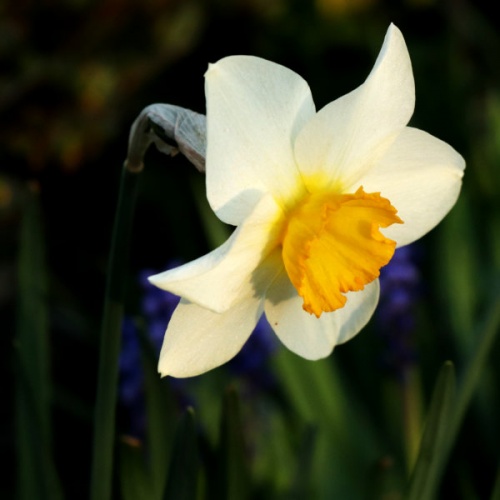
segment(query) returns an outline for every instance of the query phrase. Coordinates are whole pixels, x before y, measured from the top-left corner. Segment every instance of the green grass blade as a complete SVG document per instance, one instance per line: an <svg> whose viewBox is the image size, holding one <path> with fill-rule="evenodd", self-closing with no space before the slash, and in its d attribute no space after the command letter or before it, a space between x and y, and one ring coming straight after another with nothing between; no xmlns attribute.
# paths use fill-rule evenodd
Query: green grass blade
<svg viewBox="0 0 500 500"><path fill-rule="evenodd" d="M500 296L497 292L490 302L485 314L472 335L475 339L480 339L475 350L466 367L462 378L458 386L458 390L453 412L450 416L446 440L440 454L438 470L438 476L441 476L451 451L457 438L462 423L470 404L475 391L478 386L486 364L500 328Z"/></svg>
<svg viewBox="0 0 500 500"><path fill-rule="evenodd" d="M18 475L18 499L23 500L30 500L34 498L56 500L63 497L52 456L50 354L50 346L46 300L47 290L43 232L39 205L35 194L28 193L26 200L21 229L18 268L19 295L18 299L16 344L17 375L16 414Z"/></svg>
<svg viewBox="0 0 500 500"><path fill-rule="evenodd" d="M494 344L497 335L500 330L500 295L498 292L490 303L486 312L478 326L471 336L476 339L480 339L473 355L470 359L465 369L463 378L460 382L455 409L450 422L448 434L448 444L450 448L453 445L473 395L478 385L489 354Z"/></svg>
<svg viewBox="0 0 500 500"><path fill-rule="evenodd" d="M283 348L273 359L275 369L283 383L284 389L290 401L305 423L319 423L325 426L336 441L339 448L348 455L356 455L360 448L370 459L378 457L381 449L375 432L361 410L354 394L348 392L332 358L325 359L312 362L301 358Z"/></svg>
<svg viewBox="0 0 500 500"><path fill-rule="evenodd" d="M163 499L166 500L192 500L196 498L198 483L198 472L199 466L198 459L197 438L195 414L193 408L188 408L181 420L178 427L172 452L172 457L168 473L168 477Z"/></svg>
<svg viewBox="0 0 500 500"><path fill-rule="evenodd" d="M147 423L147 445L150 481L152 485L155 499L161 499L165 488L166 476L175 434L175 423L176 415L175 406L167 378L160 378L157 368L158 358L146 334L142 331L140 337L142 353L142 363L144 370L144 377Z"/></svg>
<svg viewBox="0 0 500 500"><path fill-rule="evenodd" d="M303 425L317 425L318 435L313 470L314 482L323 484L326 491L333 496L341 498L357 498L364 494L365 484L357 479L363 474L366 474L376 459L380 456L381 448L378 439L355 394L348 391L345 382L340 376L332 358L312 362L301 358L283 348L273 357L273 365L282 384L285 398Z"/></svg>
<svg viewBox="0 0 500 500"><path fill-rule="evenodd" d="M217 484L222 490L218 496L219 499L234 500L244 500L251 496L251 483L249 469L247 461L243 430L241 418L240 402L238 396L234 387L230 387L225 391L221 423L219 469L219 476Z"/></svg>
<svg viewBox="0 0 500 500"><path fill-rule="evenodd" d="M492 494L490 500L500 500L500 467L498 467L494 485L493 487Z"/></svg>
<svg viewBox="0 0 500 500"><path fill-rule="evenodd" d="M156 498L153 494L153 487L146 469L144 457L144 451L140 443L135 443L130 440L120 442L120 472L121 498L124 500L151 500Z"/></svg>
<svg viewBox="0 0 500 500"><path fill-rule="evenodd" d="M455 381L454 368L452 362L446 362L441 369L434 391L428 413L416 463L413 470L406 499L411 500L431 500L434 496L438 485L441 459L440 455L445 447L447 438L447 425L453 411L453 401L455 389Z"/></svg>
<svg viewBox="0 0 500 500"><path fill-rule="evenodd" d="M317 443L317 428L312 425L307 425L302 436L302 440L297 457L297 467L291 490L290 500L299 500L310 497L310 489L314 455Z"/></svg>

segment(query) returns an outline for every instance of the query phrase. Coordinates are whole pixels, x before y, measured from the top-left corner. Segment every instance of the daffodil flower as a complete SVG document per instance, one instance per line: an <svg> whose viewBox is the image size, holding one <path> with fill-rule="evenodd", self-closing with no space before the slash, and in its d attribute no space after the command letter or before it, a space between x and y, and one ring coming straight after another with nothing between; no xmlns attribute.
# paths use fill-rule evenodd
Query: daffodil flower
<svg viewBox="0 0 500 500"><path fill-rule="evenodd" d="M379 269L390 261L396 247L411 243L435 227L453 206L460 190L465 161L452 147L425 132L406 126L414 110L414 83L409 55L401 32L391 24L372 72L361 86L316 112L309 86L299 75L280 65L252 56L231 56L210 65L206 74L207 130L206 182L209 204L221 220L237 227L229 239L216 250L190 263L149 278L153 284L182 297L168 325L159 361L159 373L179 377L194 376L223 364L238 353L264 312L276 335L288 349L307 359L314 360L328 356L336 345L348 341L362 329L372 315L379 299Z"/></svg>

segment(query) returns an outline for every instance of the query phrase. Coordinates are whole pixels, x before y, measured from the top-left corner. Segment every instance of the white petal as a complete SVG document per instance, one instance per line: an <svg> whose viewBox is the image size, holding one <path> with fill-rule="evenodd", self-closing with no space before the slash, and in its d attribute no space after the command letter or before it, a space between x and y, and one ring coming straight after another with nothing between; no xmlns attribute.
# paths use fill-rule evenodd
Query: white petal
<svg viewBox="0 0 500 500"><path fill-rule="evenodd" d="M383 230L384 234L397 242L398 246L406 245L423 236L441 221L455 203L461 187L465 161L451 146L423 131L407 127L400 135L379 164L374 168L359 183L368 192L381 192L398 211L398 215L405 224L395 224ZM351 190L357 190L356 184Z"/></svg>
<svg viewBox="0 0 500 500"><path fill-rule="evenodd" d="M198 375L219 366L233 358L240 350L250 335L262 313L262 301L250 297L243 301L223 314L216 313L182 300L174 312L167 329L161 351L158 369L162 376L187 377Z"/></svg>
<svg viewBox="0 0 500 500"><path fill-rule="evenodd" d="M276 245L280 227L276 222L281 213L272 196L265 196L258 204L248 218L238 227L224 244L208 254L184 265L150 277L150 282L162 289L166 290L200 306L220 313L226 311L239 301L247 288L249 281L254 283L255 293L262 293L257 289L262 280L268 285L267 267L259 265L265 260Z"/></svg>
<svg viewBox="0 0 500 500"><path fill-rule="evenodd" d="M314 360L326 357L332 352L334 346L347 341L359 332L366 324L372 315L378 302L379 292L379 284L377 280L367 285L364 290L357 292L349 292L345 307L331 313L323 313L319 318L306 312L302 308L303 300L297 293L284 270L277 279L270 287L266 295L265 308L265 313L270 325L285 346L297 354L307 359Z"/></svg>
<svg viewBox="0 0 500 500"><path fill-rule="evenodd" d="M379 281L378 279L365 286L365 289L359 292L349 292L347 295L348 299L344 308L338 310L331 314L337 314L336 322L340 325L340 329L337 341L338 345L346 342L351 339L360 332L362 328L366 325L374 313L379 300L379 296L380 290Z"/></svg>
<svg viewBox="0 0 500 500"><path fill-rule="evenodd" d="M278 198L287 197L296 189L296 184L300 178L293 156L293 141L305 122L316 112L310 90L307 84L298 74L280 65L251 56L231 56L211 65L206 73L207 127L207 151L206 166L208 199L216 214L225 222L237 225L245 218L263 193L270 192Z"/></svg>
<svg viewBox="0 0 500 500"><path fill-rule="evenodd" d="M355 90L331 103L324 108L306 125L297 138L295 149L296 159L300 169L304 174L306 184L309 176L313 177L311 182L320 179L342 188L357 181L384 153L398 134L407 124L413 112L415 98L414 83L410 59L403 37L398 28L391 24L386 35L383 45L373 69L365 82Z"/></svg>

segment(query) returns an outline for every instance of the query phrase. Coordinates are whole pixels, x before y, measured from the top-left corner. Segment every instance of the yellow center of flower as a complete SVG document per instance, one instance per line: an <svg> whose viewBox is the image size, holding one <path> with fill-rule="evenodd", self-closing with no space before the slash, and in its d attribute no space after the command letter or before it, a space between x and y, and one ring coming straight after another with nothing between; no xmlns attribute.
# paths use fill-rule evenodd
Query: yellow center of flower
<svg viewBox="0 0 500 500"><path fill-rule="evenodd" d="M379 229L403 222L396 214L396 210L389 201L378 193L366 193L361 186L354 194L318 193L309 195L296 206L287 219L282 242L282 255L285 268L291 281L304 301L303 309L319 318L322 312L331 312L344 306L346 299L345 292L362 290L364 286L378 277L380 268L387 264L394 254L396 243L382 235Z"/></svg>

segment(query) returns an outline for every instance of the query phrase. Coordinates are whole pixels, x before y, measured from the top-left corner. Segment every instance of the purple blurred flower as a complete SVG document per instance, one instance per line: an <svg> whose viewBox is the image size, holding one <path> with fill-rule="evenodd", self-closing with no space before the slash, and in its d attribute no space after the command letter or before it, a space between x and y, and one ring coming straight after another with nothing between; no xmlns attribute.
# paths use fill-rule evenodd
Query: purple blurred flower
<svg viewBox="0 0 500 500"><path fill-rule="evenodd" d="M381 269L380 280L381 291L379 304L376 315L383 341L385 345L382 362L384 367L394 376L400 380L404 380L407 371L415 362L417 357L413 343L412 333L415 327L415 304L420 295L421 278L419 270L416 264L417 254L416 247L411 245L397 249L392 259L388 265Z"/></svg>
<svg viewBox="0 0 500 500"><path fill-rule="evenodd" d="M124 317L122 325L122 347L119 362L120 381L119 388L119 402L125 408L128 419L128 434L140 439L144 436L146 421L144 391L144 376L141 363L141 349L139 341L139 333L132 317ZM139 273L138 280L143 292L141 307L142 313L146 321L148 337L159 355L166 327L174 310L180 298L170 293L163 291L151 285L146 278L155 272L147 269Z"/></svg>
<svg viewBox="0 0 500 500"><path fill-rule="evenodd" d="M126 409L128 420L127 426L129 434L140 439L143 436L145 427L144 402L144 393L143 389L144 379L141 363L139 342L137 328L132 318L127 316L123 318L122 327L122 347L119 360L119 368L120 380L118 392L119 403Z"/></svg>

